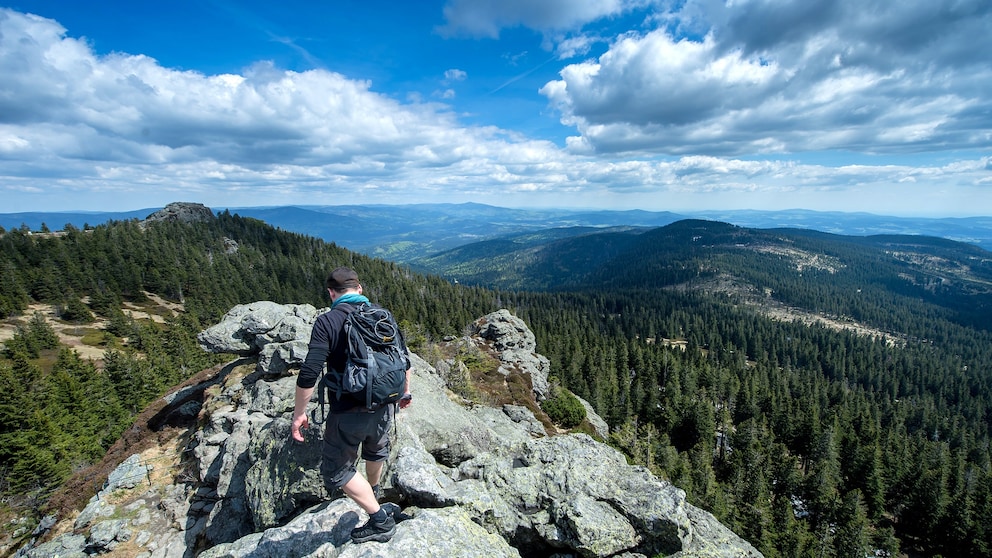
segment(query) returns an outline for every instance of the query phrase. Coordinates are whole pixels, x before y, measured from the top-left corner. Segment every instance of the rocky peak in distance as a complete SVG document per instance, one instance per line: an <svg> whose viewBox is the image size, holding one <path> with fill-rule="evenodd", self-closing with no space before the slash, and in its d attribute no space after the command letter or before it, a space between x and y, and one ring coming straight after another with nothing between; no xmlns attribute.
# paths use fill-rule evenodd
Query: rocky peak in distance
<svg viewBox="0 0 992 558"><path fill-rule="evenodd" d="M211 209L202 204L187 202L176 202L166 205L163 209L150 214L145 220L145 222L164 221L177 221L186 223L208 221L215 219L215 216Z"/></svg>

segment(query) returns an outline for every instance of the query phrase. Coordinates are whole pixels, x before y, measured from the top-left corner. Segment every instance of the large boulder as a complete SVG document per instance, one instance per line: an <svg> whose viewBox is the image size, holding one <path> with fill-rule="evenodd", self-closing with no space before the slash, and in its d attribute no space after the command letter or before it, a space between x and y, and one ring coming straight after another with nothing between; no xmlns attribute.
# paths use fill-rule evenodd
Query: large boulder
<svg viewBox="0 0 992 558"><path fill-rule="evenodd" d="M410 520L403 523L389 543L358 545L350 543L350 530L364 521L358 508L347 499L339 499L310 508L283 526L247 536L232 542L214 546L199 554L199 558L234 558L238 557L269 558L300 557L309 556L331 558L434 556L441 557L466 557L519 558L520 554L503 539L479 526L469 514L455 507L415 510Z"/></svg>
<svg viewBox="0 0 992 558"><path fill-rule="evenodd" d="M197 337L198 342L205 351L216 353L230 353L245 356L258 355L258 369L274 375L284 374L292 367L300 365L305 358L311 331L317 316L329 309L318 310L310 304L294 305L284 305L268 301L260 301L254 303L234 306L217 324L199 333Z"/></svg>

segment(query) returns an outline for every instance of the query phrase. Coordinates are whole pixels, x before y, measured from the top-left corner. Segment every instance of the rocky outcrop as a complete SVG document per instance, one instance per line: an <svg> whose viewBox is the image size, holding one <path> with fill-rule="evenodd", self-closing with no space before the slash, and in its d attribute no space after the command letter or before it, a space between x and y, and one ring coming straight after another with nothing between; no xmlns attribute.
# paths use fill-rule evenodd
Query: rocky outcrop
<svg viewBox="0 0 992 558"><path fill-rule="evenodd" d="M198 342L207 352L230 353L246 356L258 355L258 370L273 375L286 373L290 367L299 366L305 358L311 329L319 311L310 304L296 305L281 305L267 300L233 307L219 323L198 334Z"/></svg>
<svg viewBox="0 0 992 558"><path fill-rule="evenodd" d="M522 405L486 406L466 403L447 390L442 376L430 364L413 354L413 405L397 414L393 446L384 477L385 501L400 523L389 543L352 544L349 531L365 520L364 512L349 499L326 493L318 473L321 431L317 426L306 431L305 443L293 442L289 435L295 385L293 369L304 355L287 347L308 342L309 325L320 311L306 307L261 302L234 308L221 323L201 333L200 343L211 350L258 355L257 365L227 367L209 390L187 444L184 474L161 486L123 482L149 472L133 459L112 475L111 494L97 495L77 518L73 531L19 554L24 557L112 553L124 544L148 557L326 557L391 556L526 557L760 556L755 549L715 521L712 516L686 503L684 492L640 467L629 465L619 452L585 434L548 435L532 412ZM468 341L500 353L500 364L528 374L546 374L526 326L504 310L477 320Z"/></svg>
<svg viewBox="0 0 992 558"><path fill-rule="evenodd" d="M215 216L210 208L198 203L182 202L175 202L167 205L162 209L151 214L145 219L145 222L166 221L176 221L187 223L214 220Z"/></svg>
<svg viewBox="0 0 992 558"><path fill-rule="evenodd" d="M539 402L546 399L549 391L548 376L550 369L550 360L536 352L536 341L533 333L520 318L503 309L485 316L472 324L471 330L479 339L483 340L493 348L501 363L499 370L505 377L512 370L524 370L530 374L534 392Z"/></svg>

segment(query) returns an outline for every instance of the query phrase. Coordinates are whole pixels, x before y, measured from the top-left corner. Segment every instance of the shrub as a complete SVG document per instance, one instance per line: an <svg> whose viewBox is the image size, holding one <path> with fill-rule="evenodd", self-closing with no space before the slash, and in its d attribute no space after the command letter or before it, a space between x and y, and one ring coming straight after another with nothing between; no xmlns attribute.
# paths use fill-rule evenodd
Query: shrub
<svg viewBox="0 0 992 558"><path fill-rule="evenodd" d="M553 422L565 428L572 428L579 425L586 417L586 412L585 408L579 400L570 392L561 388L553 389L553 396L541 403L541 408Z"/></svg>
<svg viewBox="0 0 992 558"><path fill-rule="evenodd" d="M69 296L60 307L60 316L62 320L72 323L90 323L94 321L94 316L88 307L77 297Z"/></svg>

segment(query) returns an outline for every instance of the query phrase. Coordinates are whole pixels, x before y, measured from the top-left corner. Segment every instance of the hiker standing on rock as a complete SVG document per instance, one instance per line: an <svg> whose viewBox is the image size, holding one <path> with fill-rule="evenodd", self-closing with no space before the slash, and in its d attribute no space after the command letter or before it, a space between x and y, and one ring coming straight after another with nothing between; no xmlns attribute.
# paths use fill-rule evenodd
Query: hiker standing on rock
<svg viewBox="0 0 992 558"><path fill-rule="evenodd" d="M329 397L329 411L326 421L320 471L329 494L340 488L370 516L368 522L352 531L351 538L356 543L371 541L387 542L395 532L395 521L379 503L380 491L379 485L384 463L389 454L389 429L397 407L403 409L411 405L409 355L400 333L395 331L405 359L405 375L399 376L399 387L393 390L399 398L396 404L368 405L365 394L342 393L340 389ZM348 267L339 267L332 271L325 282L332 302L331 311L321 314L315 321L305 361L298 376L291 433L293 439L300 442L305 441L301 430L310 427L306 409L326 363L328 376L344 371L348 363L349 341L345 325L351 313L370 301L363 294L357 273ZM366 462L366 478L357 473L356 466L359 454Z"/></svg>

